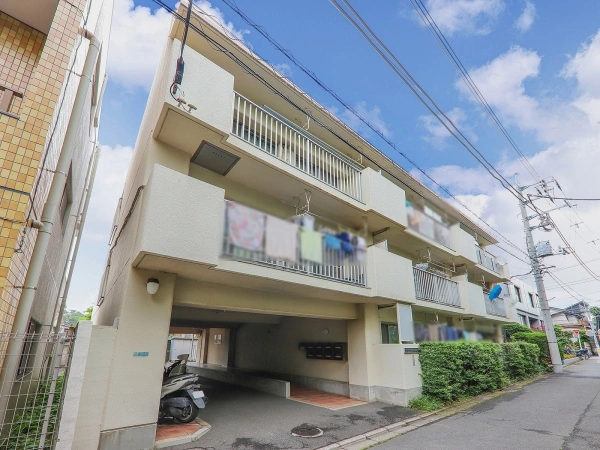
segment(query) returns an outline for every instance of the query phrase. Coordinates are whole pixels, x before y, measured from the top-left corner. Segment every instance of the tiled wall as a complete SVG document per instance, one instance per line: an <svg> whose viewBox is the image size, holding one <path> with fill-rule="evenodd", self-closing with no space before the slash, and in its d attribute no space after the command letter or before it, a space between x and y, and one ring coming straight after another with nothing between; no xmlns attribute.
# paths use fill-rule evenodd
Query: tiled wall
<svg viewBox="0 0 600 450"><path fill-rule="evenodd" d="M68 120L57 120L57 107L75 44L79 39L77 35L87 0L71 0L71 2L59 2L49 33L45 36L13 18L0 13L0 55L16 58L7 61L8 70L4 70L4 64L0 60L2 82L20 89L27 84L22 102L18 105L13 102L11 112L18 111L18 118L0 113L0 332L10 332L37 233L34 229L24 226L28 218L39 218L52 177L51 172L58 156L55 151L49 152L51 137L58 123ZM32 66L28 82L26 73L34 58L38 62ZM70 106L59 114L70 114ZM34 50L37 44L41 45L36 54ZM0 347L0 361L4 351ZM21 56L17 57L18 48Z"/></svg>
<svg viewBox="0 0 600 450"><path fill-rule="evenodd" d="M9 95L9 90L15 93L7 111L16 115L19 114L24 94L27 89L34 67L38 60L42 50L46 36L42 33L1 12L0 13L0 104L3 97Z"/></svg>

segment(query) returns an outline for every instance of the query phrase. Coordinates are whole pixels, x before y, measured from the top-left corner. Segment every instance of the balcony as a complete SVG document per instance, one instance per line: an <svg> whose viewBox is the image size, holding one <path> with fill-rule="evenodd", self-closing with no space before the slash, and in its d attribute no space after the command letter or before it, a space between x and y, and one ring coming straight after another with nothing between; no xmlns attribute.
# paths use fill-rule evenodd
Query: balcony
<svg viewBox="0 0 600 450"><path fill-rule="evenodd" d="M503 317L507 317L506 307L503 299L499 298L492 300L489 299L489 291L483 289L483 294L486 311L489 315L491 315Z"/></svg>
<svg viewBox="0 0 600 450"><path fill-rule="evenodd" d="M408 219L408 227L427 238L432 240L453 251L453 249L450 226L429 215L408 201L406 203L406 207Z"/></svg>
<svg viewBox="0 0 600 450"><path fill-rule="evenodd" d="M232 129L232 134L261 150L359 201L361 200L361 167L326 144L311 136L299 127L295 126L274 112L261 107L234 91L234 105Z"/></svg>
<svg viewBox="0 0 600 450"><path fill-rule="evenodd" d="M477 258L477 262L484 267L500 275L500 269L496 257L487 252L481 248L477 246L475 246Z"/></svg>
<svg viewBox="0 0 600 450"><path fill-rule="evenodd" d="M292 244L294 256L287 259L274 258L267 256L268 240L277 238L267 234L267 229L265 225L272 216L237 204L233 202L227 202L227 210L222 251L222 256L240 261L244 261L273 268L360 286L366 286L366 248L361 248L331 236L318 232L312 233L318 240L318 248L315 255L310 260L302 254L303 245L301 233L299 228L293 238L296 242ZM255 225L245 227L246 239L238 235L239 223L250 221ZM238 213L232 213L235 207L247 217L243 217Z"/></svg>
<svg viewBox="0 0 600 450"><path fill-rule="evenodd" d="M456 282L430 272L414 267L413 270L415 285L415 291L417 300L422 300L437 303L448 306L461 307L459 288Z"/></svg>

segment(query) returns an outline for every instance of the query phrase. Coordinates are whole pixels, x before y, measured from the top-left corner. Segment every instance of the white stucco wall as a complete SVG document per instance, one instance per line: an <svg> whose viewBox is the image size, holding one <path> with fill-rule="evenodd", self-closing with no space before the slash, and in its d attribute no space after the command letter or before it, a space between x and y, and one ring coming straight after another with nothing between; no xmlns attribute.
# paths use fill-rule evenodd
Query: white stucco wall
<svg viewBox="0 0 600 450"><path fill-rule="evenodd" d="M362 200L366 205L366 210L371 210L405 227L407 226L406 202L405 191L397 185L387 179L380 173L368 167L361 171L362 185Z"/></svg>
<svg viewBox="0 0 600 450"><path fill-rule="evenodd" d="M208 349L206 362L209 364L213 364L223 366L227 366L228 360L230 337L229 330L225 328L212 328L208 330ZM219 344L214 338L219 335L222 337Z"/></svg>
<svg viewBox="0 0 600 450"><path fill-rule="evenodd" d="M472 262L477 263L477 258L475 246L475 241L474 237L465 231L461 228L460 223L456 223L450 227L452 242L453 249L459 254L470 260Z"/></svg>

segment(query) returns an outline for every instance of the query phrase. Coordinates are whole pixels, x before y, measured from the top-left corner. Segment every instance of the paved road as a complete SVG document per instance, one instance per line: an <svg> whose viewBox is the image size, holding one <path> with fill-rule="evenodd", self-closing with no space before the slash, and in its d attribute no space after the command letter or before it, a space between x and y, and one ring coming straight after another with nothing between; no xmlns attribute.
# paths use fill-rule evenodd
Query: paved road
<svg viewBox="0 0 600 450"><path fill-rule="evenodd" d="M600 358L595 357L583 362L567 367L563 375L552 375L547 378L529 385L520 390L485 402L461 413L411 432L375 447L374 450L420 449L427 450L452 450L456 449L475 450L517 449L538 450L583 450L600 449Z"/></svg>
<svg viewBox="0 0 600 450"><path fill-rule="evenodd" d="M313 449L379 428L404 419L416 414L416 412L402 407L379 403L373 403L336 410L331 410L286 399L236 386L224 384L212 380L202 379L203 389L209 399L207 408L200 411L199 417L209 423L213 428L196 442L177 447L178 450L186 449L209 450L270 450L293 449ZM291 436L291 429L302 425L309 425L321 428L324 432L323 437L308 439Z"/></svg>

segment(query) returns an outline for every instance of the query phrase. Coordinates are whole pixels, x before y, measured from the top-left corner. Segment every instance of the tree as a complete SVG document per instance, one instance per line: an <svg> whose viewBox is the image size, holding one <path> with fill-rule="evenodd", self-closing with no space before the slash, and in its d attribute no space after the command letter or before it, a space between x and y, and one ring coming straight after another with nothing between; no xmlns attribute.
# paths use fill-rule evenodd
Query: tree
<svg viewBox="0 0 600 450"><path fill-rule="evenodd" d="M600 307L596 306L594 306L590 308L589 311L592 317L600 316Z"/></svg>
<svg viewBox="0 0 600 450"><path fill-rule="evenodd" d="M87 321L91 320L93 310L93 306L90 306L84 311L83 318L79 320L87 320Z"/></svg>
<svg viewBox="0 0 600 450"><path fill-rule="evenodd" d="M83 319L84 315L82 312L75 310L66 310L63 315L63 324L68 326L74 324Z"/></svg>

